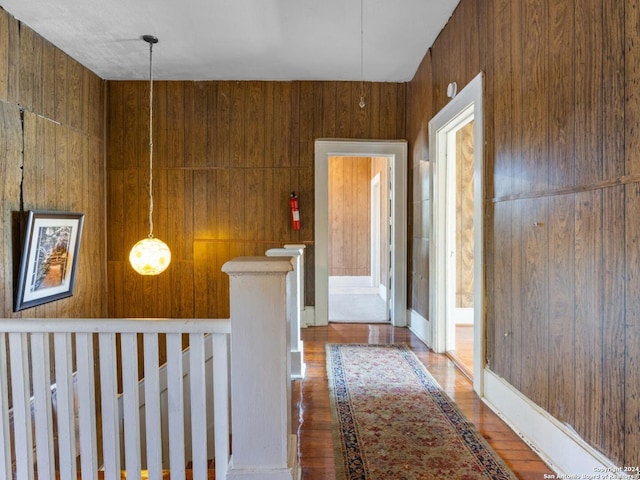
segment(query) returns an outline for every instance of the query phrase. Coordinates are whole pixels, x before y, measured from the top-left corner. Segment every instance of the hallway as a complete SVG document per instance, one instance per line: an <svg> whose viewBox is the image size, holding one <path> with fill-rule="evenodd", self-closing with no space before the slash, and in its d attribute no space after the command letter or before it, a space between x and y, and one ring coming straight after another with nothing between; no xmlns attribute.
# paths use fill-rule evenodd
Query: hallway
<svg viewBox="0 0 640 480"><path fill-rule="evenodd" d="M499 419L475 394L469 381L453 364L447 357L430 352L424 344L406 328L397 328L381 324L332 324L327 327L313 327L302 329L306 367L306 379L294 382L293 428L298 428L303 480L333 480L335 475L328 388L326 370L325 343L406 343L426 366L442 387L456 402L459 408L487 439L494 449L521 480L541 480L544 474L553 473L526 444Z"/></svg>

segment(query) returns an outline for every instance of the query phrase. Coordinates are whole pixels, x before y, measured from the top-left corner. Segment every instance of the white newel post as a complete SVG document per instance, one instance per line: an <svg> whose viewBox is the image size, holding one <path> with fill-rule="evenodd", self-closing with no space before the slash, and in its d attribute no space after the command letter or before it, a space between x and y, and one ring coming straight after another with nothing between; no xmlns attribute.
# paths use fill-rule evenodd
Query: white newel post
<svg viewBox="0 0 640 480"><path fill-rule="evenodd" d="M287 317L289 322L290 334L291 362L291 377L294 379L304 378L305 366L303 360L303 343L301 340L300 328L301 324L301 278L300 274L301 270L303 250L290 248L275 248L267 251L266 255L270 257L292 257L294 269L287 274Z"/></svg>
<svg viewBox="0 0 640 480"><path fill-rule="evenodd" d="M285 249L297 250L301 253L298 272L299 283L298 298L300 314L300 328L306 328L308 324L305 315L306 315L305 306L305 257L304 253L307 245L301 244L284 244Z"/></svg>
<svg viewBox="0 0 640 480"><path fill-rule="evenodd" d="M300 478L297 454L297 436L291 434L291 412L290 343L286 314L286 274L294 269L290 257L239 257L224 264L222 270L230 276L231 354L230 358L232 413L231 419L232 445L227 479L242 480L291 480Z"/></svg>

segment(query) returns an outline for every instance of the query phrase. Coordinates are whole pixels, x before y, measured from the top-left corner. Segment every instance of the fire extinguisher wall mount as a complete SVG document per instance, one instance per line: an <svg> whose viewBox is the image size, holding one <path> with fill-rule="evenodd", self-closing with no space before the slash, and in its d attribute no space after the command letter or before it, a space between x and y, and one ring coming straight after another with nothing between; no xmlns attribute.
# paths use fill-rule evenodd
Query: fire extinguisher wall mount
<svg viewBox="0 0 640 480"><path fill-rule="evenodd" d="M295 192L290 193L290 206L292 221L292 226L293 230L300 230L300 220L299 205L297 196Z"/></svg>

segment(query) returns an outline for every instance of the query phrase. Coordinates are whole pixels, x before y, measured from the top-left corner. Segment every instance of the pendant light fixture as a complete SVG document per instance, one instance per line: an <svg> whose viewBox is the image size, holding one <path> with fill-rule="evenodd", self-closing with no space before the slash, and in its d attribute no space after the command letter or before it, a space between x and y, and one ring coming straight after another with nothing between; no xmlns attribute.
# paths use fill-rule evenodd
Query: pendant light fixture
<svg viewBox="0 0 640 480"><path fill-rule="evenodd" d="M156 275L161 273L169 266L171 259L171 253L169 247L162 241L153 237L153 195L152 191L153 185L153 87L153 45L158 43L158 38L151 35L145 35L141 38L149 44L150 69L149 110L149 229L150 229L148 237L136 243L130 251L129 258L131 265L135 271L142 275Z"/></svg>
<svg viewBox="0 0 640 480"><path fill-rule="evenodd" d="M360 75L361 79L360 84L360 95L359 108L364 109L366 105L364 93L364 67L363 28L364 19L363 16L363 0L361 0L360 5Z"/></svg>

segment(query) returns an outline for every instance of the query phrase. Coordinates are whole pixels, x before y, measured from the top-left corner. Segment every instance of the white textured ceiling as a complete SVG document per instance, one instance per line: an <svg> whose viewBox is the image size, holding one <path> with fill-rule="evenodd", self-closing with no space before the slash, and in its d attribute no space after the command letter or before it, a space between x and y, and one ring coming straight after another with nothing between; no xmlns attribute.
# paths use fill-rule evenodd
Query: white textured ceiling
<svg viewBox="0 0 640 480"><path fill-rule="evenodd" d="M0 0L0 5L8 12L104 79L147 79L149 72L149 46L139 38L145 34L156 35L160 40L153 50L154 78L169 80L361 80L360 0ZM364 81L408 81L413 77L421 60L448 20L460 0L363 0Z"/></svg>

